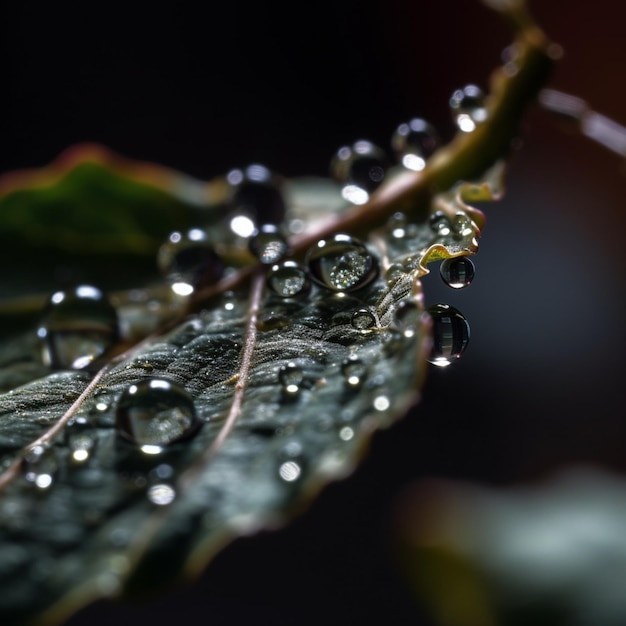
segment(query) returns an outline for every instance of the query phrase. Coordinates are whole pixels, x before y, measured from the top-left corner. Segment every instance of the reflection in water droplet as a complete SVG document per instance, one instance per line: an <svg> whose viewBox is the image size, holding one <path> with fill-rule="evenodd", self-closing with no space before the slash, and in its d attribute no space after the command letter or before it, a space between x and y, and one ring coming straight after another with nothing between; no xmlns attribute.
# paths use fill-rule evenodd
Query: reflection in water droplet
<svg viewBox="0 0 626 626"><path fill-rule="evenodd" d="M287 482L293 482L297 480L300 476L302 472L302 469L298 463L294 461L290 460L291 461L286 461L281 464L278 471L280 478Z"/></svg>
<svg viewBox="0 0 626 626"><path fill-rule="evenodd" d="M440 274L444 282L449 286L456 289L461 289L470 285L474 278L475 274L475 267L471 259L465 256L445 259L440 266Z"/></svg>
<svg viewBox="0 0 626 626"><path fill-rule="evenodd" d="M333 158L330 165L331 176L344 185L341 193L345 199L355 204L364 204L369 199L369 195L383 182L388 166L388 159L383 150L368 141L362 140L354 143L351 147L345 146L339 149Z"/></svg>
<svg viewBox="0 0 626 626"><path fill-rule="evenodd" d="M350 354L343 362L341 367L342 373L348 385L353 388L357 388L361 386L367 374L367 368L365 364L356 354Z"/></svg>
<svg viewBox="0 0 626 626"><path fill-rule="evenodd" d="M38 445L30 449L24 457L22 469L25 479L41 490L45 490L52 486L56 474L58 470L58 461L56 451L54 448Z"/></svg>
<svg viewBox="0 0 626 626"><path fill-rule="evenodd" d="M286 207L278 177L271 172L268 168L260 164L253 164L243 169L233 169L227 175L227 180L230 186L233 215L230 224L233 231L240 236L249 237L259 224L280 224L284 219L286 212Z"/></svg>
<svg viewBox="0 0 626 626"><path fill-rule="evenodd" d="M285 237L280 231L278 227L272 224L266 224L254 232L249 239L249 249L261 263L267 265L276 263L285 257L289 252L289 247Z"/></svg>
<svg viewBox="0 0 626 626"><path fill-rule="evenodd" d="M448 304L437 304L428 307L427 311L433 319L433 348L428 361L434 365L444 367L449 365L461 357L468 344L470 336L470 330L468 322L458 310Z"/></svg>
<svg viewBox="0 0 626 626"><path fill-rule="evenodd" d="M154 504L160 506L165 506L171 504L176 497L176 493L173 487L167 484L155 484L148 489L147 494L148 499Z"/></svg>
<svg viewBox="0 0 626 626"><path fill-rule="evenodd" d="M289 298L306 294L310 289L310 282L307 271L295 261L291 260L287 260L273 266L268 274L267 280L270 288L274 293L284 298Z"/></svg>
<svg viewBox="0 0 626 626"><path fill-rule="evenodd" d="M450 106L454 121L462 132L471 132L475 129L477 125L485 121L487 117L487 110L485 107L485 94L481 88L473 84L469 84L462 88L454 91L450 99Z"/></svg>
<svg viewBox="0 0 626 626"><path fill-rule="evenodd" d="M307 252L306 262L313 279L322 286L335 291L350 291L358 289L370 283L378 275L378 264L375 258L361 241L346 234L339 233L320 241Z"/></svg>
<svg viewBox="0 0 626 626"><path fill-rule="evenodd" d="M196 416L193 398L181 387L172 382L160 379L145 379L125 389L119 400L116 411L116 425L119 435L137 444L147 454L159 453L161 447L180 439L195 434L201 423Z"/></svg>
<svg viewBox="0 0 626 626"><path fill-rule="evenodd" d="M352 428L348 426L345 426L340 429L339 433L339 437L344 441L349 441L353 439L355 434L353 428Z"/></svg>
<svg viewBox="0 0 626 626"><path fill-rule="evenodd" d="M292 362L280 367L278 375L280 383L283 387L284 393L290 396L295 396L300 392L304 377L303 371L299 366Z"/></svg>
<svg viewBox="0 0 626 626"><path fill-rule="evenodd" d="M81 285L67 291L58 291L51 296L43 312L37 334L40 340L42 359L45 364L57 369L82 369L87 367L96 359L104 354L119 339L118 317L115 309L101 290L90 285Z"/></svg>
<svg viewBox="0 0 626 626"><path fill-rule="evenodd" d="M387 410L390 406L390 401L388 397L384 395L376 397L373 402L373 405L375 409L382 412Z"/></svg>
<svg viewBox="0 0 626 626"><path fill-rule="evenodd" d="M206 233L200 229L194 228L184 234L177 231L171 233L168 239L160 248L157 255L157 265L176 294L183 296L190 295L195 289L211 285L218 281L223 274L224 268L223 262L216 252Z"/></svg>
<svg viewBox="0 0 626 626"><path fill-rule="evenodd" d="M371 310L363 308L354 312L351 318L351 324L354 329L363 331L365 330L369 330L376 327L376 317Z"/></svg>
<svg viewBox="0 0 626 626"><path fill-rule="evenodd" d="M403 123L398 126L392 137L392 147L398 160L408 169L416 171L421 171L426 166L426 161L432 154L439 145L439 140L438 135L434 127L424 119L420 118L413 118L407 123Z"/></svg>

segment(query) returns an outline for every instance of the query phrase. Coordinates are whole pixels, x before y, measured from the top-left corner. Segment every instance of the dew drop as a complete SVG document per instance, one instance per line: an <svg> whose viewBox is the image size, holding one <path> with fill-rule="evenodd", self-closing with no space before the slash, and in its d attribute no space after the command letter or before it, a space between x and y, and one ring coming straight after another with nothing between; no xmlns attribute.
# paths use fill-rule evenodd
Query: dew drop
<svg viewBox="0 0 626 626"><path fill-rule="evenodd" d="M423 312L417 304L410 300L403 300L398 305L394 313L394 325L402 334L406 338L411 338L417 335L420 325Z"/></svg>
<svg viewBox="0 0 626 626"><path fill-rule="evenodd" d="M42 360L44 364L56 369L82 369L88 367L94 360L103 355L115 344L119 337L118 317L115 309L100 289L90 285L81 285L66 291L57 291L50 297L43 311L37 334L40 340Z"/></svg>
<svg viewBox="0 0 626 626"><path fill-rule="evenodd" d="M304 378L304 374L301 368L297 364L290 362L287 364L280 367L278 375L280 382L283 388L284 393L289 396L295 396L299 394Z"/></svg>
<svg viewBox="0 0 626 626"><path fill-rule="evenodd" d="M279 453L278 474L281 479L289 483L294 482L301 478L303 472L305 460L303 456L302 445L297 441L291 441L285 445Z"/></svg>
<svg viewBox="0 0 626 626"><path fill-rule="evenodd" d="M358 289L370 283L378 275L378 264L375 258L361 241L346 234L339 233L320 241L307 252L306 262L313 280L319 284L334 291L350 291Z"/></svg>
<svg viewBox="0 0 626 626"><path fill-rule="evenodd" d="M193 399L183 388L169 381L161 379L145 379L127 387L120 396L116 410L116 425L118 433L124 438L138 445L145 454L158 454L163 446L195 434L202 422L197 418Z"/></svg>
<svg viewBox="0 0 626 626"><path fill-rule="evenodd" d="M461 289L470 285L474 278L475 274L475 266L471 259L465 256L445 259L440 265L440 274L444 282L449 286L455 289Z"/></svg>
<svg viewBox="0 0 626 626"><path fill-rule="evenodd" d="M363 307L353 313L351 319L351 324L354 329L362 331L370 330L376 326L376 317L372 311Z"/></svg>
<svg viewBox="0 0 626 626"><path fill-rule="evenodd" d="M406 274L406 271L402 264L398 263L394 263L389 266L385 272L385 279L388 284L393 284L403 276Z"/></svg>
<svg viewBox="0 0 626 626"><path fill-rule="evenodd" d="M446 304L437 304L428 307L427 311L433 319L433 347L428 361L434 365L441 367L447 366L459 359L467 347L470 336L469 324L463 315L455 308Z"/></svg>
<svg viewBox="0 0 626 626"><path fill-rule="evenodd" d="M205 231L194 228L185 233L177 231L171 233L167 240L160 248L157 254L157 265L175 293L182 296L190 295L195 290L199 288L212 285L220 279L224 271L224 266L222 260L216 252Z"/></svg>
<svg viewBox="0 0 626 626"><path fill-rule="evenodd" d="M287 482L293 482L297 480L301 475L302 469L296 461L290 460L284 462L280 464L278 472L281 479Z"/></svg>
<svg viewBox="0 0 626 626"><path fill-rule="evenodd" d="M341 366L341 370L347 384L352 388L357 388L361 386L367 374L367 367L363 361L355 354L350 354L343 362Z"/></svg>
<svg viewBox="0 0 626 626"><path fill-rule="evenodd" d="M345 426L340 429L339 434L340 439L344 441L349 441L353 439L355 434L353 428L348 426Z"/></svg>
<svg viewBox="0 0 626 626"><path fill-rule="evenodd" d="M369 141L361 140L356 142L351 146L345 146L339 149L332 159L330 168L331 176L343 185L342 194L345 199L355 204L364 204L369 199L369 195L383 182L388 166L388 160L384 151Z"/></svg>
<svg viewBox="0 0 626 626"><path fill-rule="evenodd" d="M77 431L79 432L69 433L68 438L68 446L70 450L71 461L78 464L86 462L90 457L95 447L96 441L92 434L81 429Z"/></svg>
<svg viewBox="0 0 626 626"><path fill-rule="evenodd" d="M461 131L466 132L470 132L474 131L477 125L485 121L487 117L487 110L485 107L485 94L481 88L473 84L469 84L464 87L454 91L449 102L454 121Z"/></svg>
<svg viewBox="0 0 626 626"><path fill-rule="evenodd" d="M289 247L286 239L278 227L272 224L265 224L251 235L249 242L249 248L252 254L263 264L269 265L277 263L285 257L289 252Z"/></svg>
<svg viewBox="0 0 626 626"><path fill-rule="evenodd" d="M290 298L305 294L310 290L310 281L307 271L299 264L295 261L291 260L286 260L273 266L268 274L267 281L270 288L274 293L284 298Z"/></svg>
<svg viewBox="0 0 626 626"><path fill-rule="evenodd" d="M439 137L434 127L424 119L420 118L413 118L409 122L400 124L397 128L392 136L391 144L398 160L408 169L415 171L421 171L426 166L426 161L432 154L439 145Z"/></svg>
<svg viewBox="0 0 626 626"><path fill-rule="evenodd" d="M442 211L438 211L430 216L430 223L431 227L436 234L440 236L447 236L451 234L452 228L451 221Z"/></svg>
<svg viewBox="0 0 626 626"><path fill-rule="evenodd" d="M164 483L162 484L157 484L153 485L148 489L147 494L148 499L154 504L158 506L165 506L171 504L174 500L176 496L175 489L169 485Z"/></svg>
<svg viewBox="0 0 626 626"><path fill-rule="evenodd" d="M231 191L231 203L233 207L233 216L230 222L231 229L238 235L244 237L250 236L258 224L280 224L285 219L286 207L278 177L262 164L252 164L243 169L232 169L226 176Z"/></svg>
<svg viewBox="0 0 626 626"><path fill-rule="evenodd" d="M30 449L24 458L22 467L24 476L27 481L35 485L38 489L45 490L51 487L58 471L58 461L55 448L38 445Z"/></svg>

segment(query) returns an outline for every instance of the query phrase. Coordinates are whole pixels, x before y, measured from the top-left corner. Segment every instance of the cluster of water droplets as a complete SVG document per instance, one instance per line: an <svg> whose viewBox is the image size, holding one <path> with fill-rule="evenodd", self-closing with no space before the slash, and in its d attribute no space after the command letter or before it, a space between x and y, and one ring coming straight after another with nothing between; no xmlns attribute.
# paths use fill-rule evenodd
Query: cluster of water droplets
<svg viewBox="0 0 626 626"><path fill-rule="evenodd" d="M441 145L440 134L431 122L421 117L417 116L397 125L391 136L390 147L393 158L389 156L384 148L366 139L361 139L350 145L345 145L339 148L331 160L330 171L332 177L342 185L341 193L344 199L355 205L365 204L373 193L390 175L395 161L402 168L418 172L425 168L428 160ZM487 119L486 94L478 85L469 84L454 91L448 102L454 124L461 132L470 133Z"/></svg>

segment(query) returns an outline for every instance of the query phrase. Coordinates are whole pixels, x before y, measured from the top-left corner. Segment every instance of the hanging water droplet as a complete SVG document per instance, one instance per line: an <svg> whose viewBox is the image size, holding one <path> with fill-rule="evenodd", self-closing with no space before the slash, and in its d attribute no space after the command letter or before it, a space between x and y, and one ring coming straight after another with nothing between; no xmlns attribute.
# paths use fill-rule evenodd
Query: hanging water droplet
<svg viewBox="0 0 626 626"><path fill-rule="evenodd" d="M428 361L434 365L444 367L459 359L467 347L470 336L469 324L463 315L455 308L446 304L438 304L428 307L427 311L433 319L433 347Z"/></svg>
<svg viewBox="0 0 626 626"><path fill-rule="evenodd" d="M82 369L88 367L93 361L107 352L119 338L118 317L116 311L102 291L92 285L81 285L69 290L55 292L50 298L43 312L37 334L40 340L42 360L47 365L56 369Z"/></svg>
<svg viewBox="0 0 626 626"><path fill-rule="evenodd" d="M56 451L54 448L41 445L36 445L28 451L23 460L22 468L25 479L41 490L45 490L52 486L56 475L58 471L58 461Z"/></svg>
<svg viewBox="0 0 626 626"><path fill-rule="evenodd" d="M280 179L262 164L252 164L243 169L232 169L226 176L230 189L231 195L232 215L230 219L230 228L236 235L248 238L260 224L273 224L277 225L283 222L286 212L286 207L281 188Z"/></svg>
<svg viewBox="0 0 626 626"><path fill-rule="evenodd" d="M449 102L453 117L455 122L461 131L466 132L471 132L475 129L477 125L485 121L487 117L487 110L485 106L485 94L481 88L473 84L469 84L461 89L455 90L451 97Z"/></svg>
<svg viewBox="0 0 626 626"><path fill-rule="evenodd" d="M421 171L426 166L426 161L432 154L439 145L439 137L434 127L424 119L420 118L413 118L407 123L400 124L395 131L392 137L391 144L398 160L408 169L415 171Z"/></svg>
<svg viewBox="0 0 626 626"><path fill-rule="evenodd" d="M430 216L430 225L433 230L437 235L442 236L447 236L451 234L452 228L451 221L442 211L438 211Z"/></svg>
<svg viewBox="0 0 626 626"><path fill-rule="evenodd" d="M138 445L147 454L161 452L161 447L195 434L202 422L197 418L193 399L183 388L169 381L161 379L145 379L127 387L121 395L116 410L116 427L120 435Z"/></svg>
<svg viewBox="0 0 626 626"><path fill-rule="evenodd" d="M371 310L363 308L354 312L351 317L351 324L354 329L363 331L370 330L376 327L377 318Z"/></svg>
<svg viewBox="0 0 626 626"><path fill-rule="evenodd" d="M461 289L470 285L474 278L475 274L475 267L471 259L465 256L445 259L440 265L440 274L444 282L449 286L456 289Z"/></svg>
<svg viewBox="0 0 626 626"><path fill-rule="evenodd" d="M253 233L249 240L249 248L253 255L263 264L275 264L285 257L289 252L289 247L286 239L278 227L272 224L265 224Z"/></svg>
<svg viewBox="0 0 626 626"><path fill-rule="evenodd" d="M364 204L369 199L369 195L383 182L388 166L388 160L384 151L369 141L361 140L356 142L351 146L345 146L339 149L333 158L330 165L331 176L343 185L342 194L345 199L355 204Z"/></svg>
<svg viewBox="0 0 626 626"><path fill-rule="evenodd" d="M157 255L157 264L161 272L165 276L173 291L178 295L185 296L189 295L199 288L212 285L220 279L224 271L224 266L222 260L216 252L205 231L194 227L184 234L178 231L171 233L167 240L160 248Z"/></svg>
<svg viewBox="0 0 626 626"><path fill-rule="evenodd" d="M340 233L320 241L307 252L306 262L313 279L322 286L335 291L350 291L358 289L370 283L378 275L378 264L375 258L361 241L346 234Z"/></svg>
<svg viewBox="0 0 626 626"><path fill-rule="evenodd" d="M363 361L355 354L350 354L343 362L341 366L341 370L347 384L352 388L357 388L361 386L367 374L367 367Z"/></svg>
<svg viewBox="0 0 626 626"><path fill-rule="evenodd" d="M158 506L165 506L171 504L174 500L176 496L175 489L170 485L163 483L153 485L148 489L147 494L148 499L154 504Z"/></svg>
<svg viewBox="0 0 626 626"><path fill-rule="evenodd" d="M301 368L297 364L290 362L287 364L280 367L278 375L280 382L283 388L283 392L288 396L295 396L299 394L304 378L304 374Z"/></svg>
<svg viewBox="0 0 626 626"><path fill-rule="evenodd" d="M267 281L269 286L274 293L284 298L290 298L305 294L310 290L310 281L307 271L295 261L291 260L286 260L273 266L268 274Z"/></svg>

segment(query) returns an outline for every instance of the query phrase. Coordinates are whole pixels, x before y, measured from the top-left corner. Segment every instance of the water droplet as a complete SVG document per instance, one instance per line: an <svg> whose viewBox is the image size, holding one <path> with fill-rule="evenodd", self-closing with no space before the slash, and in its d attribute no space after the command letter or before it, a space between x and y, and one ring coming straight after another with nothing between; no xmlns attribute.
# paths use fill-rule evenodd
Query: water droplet
<svg viewBox="0 0 626 626"><path fill-rule="evenodd" d="M355 354L350 354L343 362L341 367L342 373L348 385L353 388L357 388L361 386L367 374L367 367L363 361Z"/></svg>
<svg viewBox="0 0 626 626"><path fill-rule="evenodd" d="M253 233L249 240L249 249L261 263L269 265L277 263L289 253L289 247L286 239L278 227L272 224L265 224Z"/></svg>
<svg viewBox="0 0 626 626"><path fill-rule="evenodd" d="M194 228L185 233L177 231L171 233L168 239L160 248L157 255L157 265L171 286L175 294L183 296L190 295L195 289L212 285L220 279L224 271L224 266L222 260L216 252L205 231Z"/></svg>
<svg viewBox="0 0 626 626"><path fill-rule="evenodd" d="M369 195L383 182L388 166L388 159L383 150L369 141L361 140L356 142L351 146L345 146L339 149L331 161L331 176L344 185L342 194L346 200L355 204L363 204L369 199Z"/></svg>
<svg viewBox="0 0 626 626"><path fill-rule="evenodd" d="M389 399L386 395L381 395L376 397L373 401L373 405L376 410L381 412L385 411L389 408L391 404Z"/></svg>
<svg viewBox="0 0 626 626"><path fill-rule="evenodd" d="M289 298L305 294L310 290L310 281L307 271L295 261L291 260L287 260L273 266L268 274L267 281L269 286L274 293L284 298Z"/></svg>
<svg viewBox="0 0 626 626"><path fill-rule="evenodd" d="M375 328L377 320L375 315L370 309L363 308L354 312L351 318L351 324L354 329L363 331Z"/></svg>
<svg viewBox="0 0 626 626"><path fill-rule="evenodd" d="M296 482L302 475L304 467L304 460L302 446L298 441L291 441L283 447L279 454L278 474L280 478L286 482Z"/></svg>
<svg viewBox="0 0 626 626"><path fill-rule="evenodd" d="M345 426L340 429L339 434L340 439L344 441L349 441L353 439L355 434L354 429L348 426Z"/></svg>
<svg viewBox="0 0 626 626"><path fill-rule="evenodd" d="M297 480L301 475L302 469L299 464L295 461L289 460L291 461L286 461L279 465L279 470L278 470L280 478L287 482L293 482Z"/></svg>
<svg viewBox="0 0 626 626"><path fill-rule="evenodd" d="M394 325L402 334L406 338L412 338L418 333L423 312L417 304L411 300L403 300L398 305L394 313Z"/></svg>
<svg viewBox="0 0 626 626"><path fill-rule="evenodd" d="M47 446L37 445L30 449L27 453L24 458L22 467L25 479L41 490L45 490L52 486L53 482L58 470L58 461L55 449Z"/></svg>
<svg viewBox="0 0 626 626"><path fill-rule="evenodd" d="M116 424L119 435L137 444L146 454L155 454L161 452L161 447L196 433L201 424L196 415L193 399L183 388L169 381L161 379L146 379L129 386L121 395L116 410Z"/></svg>
<svg viewBox="0 0 626 626"><path fill-rule="evenodd" d="M438 211L430 216L430 223L431 227L436 234L440 236L447 236L451 234L452 228L451 221L442 211Z"/></svg>
<svg viewBox="0 0 626 626"><path fill-rule="evenodd" d="M472 227L472 223L470 219L466 214L461 212L456 214L454 218L454 228L457 233L462 237L466 237L475 233Z"/></svg>
<svg viewBox="0 0 626 626"><path fill-rule="evenodd" d="M475 129L477 125L485 121L487 117L487 110L485 107L485 94L481 88L473 84L469 84L461 89L455 90L450 99L450 106L454 121L462 132L471 132Z"/></svg>
<svg viewBox="0 0 626 626"><path fill-rule="evenodd" d="M165 506L171 504L174 500L176 496L176 493L173 487L167 484L161 483L153 485L148 489L147 494L148 499L154 504L158 506Z"/></svg>
<svg viewBox="0 0 626 626"><path fill-rule="evenodd" d="M470 336L469 324L463 315L455 308L446 304L437 304L428 307L427 311L433 319L433 348L428 361L437 366L444 367L449 365L461 357L467 347Z"/></svg>
<svg viewBox="0 0 626 626"><path fill-rule="evenodd" d="M350 291L358 289L370 283L378 275L378 264L375 258L361 241L346 234L341 233L320 241L307 252L306 262L313 279L322 286L335 291Z"/></svg>
<svg viewBox="0 0 626 626"><path fill-rule="evenodd" d="M405 269L402 264L398 263L392 263L387 269L385 273L385 279L389 285L390 284L395 283L399 279L406 274Z"/></svg>
<svg viewBox="0 0 626 626"><path fill-rule="evenodd" d="M286 212L286 207L278 177L262 164L252 164L243 169L234 169L229 172L226 177L231 189L231 203L233 207L233 216L230 222L231 228L238 236L249 237L259 224L280 224L284 219Z"/></svg>
<svg viewBox="0 0 626 626"><path fill-rule="evenodd" d="M413 118L407 123L403 123L398 126L392 137L391 144L398 160L408 169L416 171L421 171L426 166L426 161L432 154L439 145L439 137L434 127L424 119L420 118Z"/></svg>
<svg viewBox="0 0 626 626"><path fill-rule="evenodd" d="M290 362L287 364L280 367L278 375L280 383L283 387L284 393L289 396L295 396L300 392L302 384L304 380L304 374L301 368L297 364Z"/></svg>
<svg viewBox="0 0 626 626"><path fill-rule="evenodd" d="M469 286L473 280L475 275L475 267L471 259L465 256L445 259L440 265L440 274L444 282L452 288L459 289Z"/></svg>
<svg viewBox="0 0 626 626"><path fill-rule="evenodd" d="M43 312L37 334L41 343L41 353L44 364L56 369L82 369L86 367L112 347L119 337L118 318L116 311L102 291L92 285L81 285L69 290L55 292L50 298Z"/></svg>
<svg viewBox="0 0 626 626"><path fill-rule="evenodd" d="M96 440L91 432L91 425L86 422L81 421L74 424L68 428L68 445L70 452L72 462L80 464L86 462L90 457L96 444Z"/></svg>

